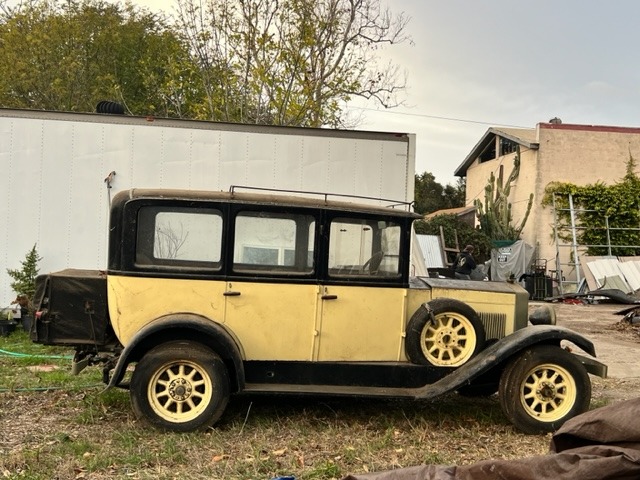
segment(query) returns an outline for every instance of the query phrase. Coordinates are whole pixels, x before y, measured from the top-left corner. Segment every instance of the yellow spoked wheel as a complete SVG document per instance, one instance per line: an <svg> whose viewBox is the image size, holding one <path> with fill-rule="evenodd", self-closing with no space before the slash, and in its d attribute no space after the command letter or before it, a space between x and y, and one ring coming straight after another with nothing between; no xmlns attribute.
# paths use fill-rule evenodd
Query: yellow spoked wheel
<svg viewBox="0 0 640 480"><path fill-rule="evenodd" d="M575 404L577 397L577 390L576 383L572 375L564 367L554 364L544 364L531 369L526 375L522 385L520 398L523 407L531 417L536 417L545 422L554 422L563 418Z"/></svg>
<svg viewBox="0 0 640 480"><path fill-rule="evenodd" d="M587 371L576 357L558 346L548 345L538 345L523 351L507 365L500 379L499 393L500 403L505 414L516 427L526 433L538 433L555 431L569 419L587 410L590 404L591 392L591 384Z"/></svg>
<svg viewBox="0 0 640 480"><path fill-rule="evenodd" d="M466 362L474 354L477 338L472 324L465 316L455 313L447 313L436 315L434 324L427 324L421 333L421 344L423 353L432 365L451 366L457 366Z"/></svg>
<svg viewBox="0 0 640 480"><path fill-rule="evenodd" d="M465 303L452 299L438 298L419 308L409 321L406 334L406 352L408 357L413 363L439 366L456 367L462 365L485 347L485 334L483 326L476 312Z"/></svg>
<svg viewBox="0 0 640 480"><path fill-rule="evenodd" d="M229 382L226 367L220 357L203 345L194 342L176 341L160 345L145 354L135 368L131 381L130 393L134 412L141 418L162 429L177 431L190 431L205 428L214 424L223 413L229 398Z"/></svg>
<svg viewBox="0 0 640 480"><path fill-rule="evenodd" d="M159 367L149 382L147 388L148 401L156 414L165 420L171 422L187 422L196 418L204 412L212 400L213 392L213 387L211 379L199 364L189 361L179 360L169 362Z"/></svg>

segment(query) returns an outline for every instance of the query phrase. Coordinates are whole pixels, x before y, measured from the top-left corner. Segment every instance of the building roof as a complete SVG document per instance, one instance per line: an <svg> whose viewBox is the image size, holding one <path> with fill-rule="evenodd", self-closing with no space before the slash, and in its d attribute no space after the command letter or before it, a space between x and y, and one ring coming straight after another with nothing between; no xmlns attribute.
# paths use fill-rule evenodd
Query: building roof
<svg viewBox="0 0 640 480"><path fill-rule="evenodd" d="M427 220L439 215L450 215L461 216L471 212L475 210L475 206L467 206L463 207L459 207L439 210L425 215L423 219Z"/></svg>
<svg viewBox="0 0 640 480"><path fill-rule="evenodd" d="M495 137L498 136L508 139L526 148L535 149L539 149L538 134L538 128L520 128L490 127L480 140L454 172L454 176L465 177L468 169L473 163L491 143L495 141ZM541 129L584 131L630 134L640 134L640 128L636 127L629 127L598 125L566 124L566 123L551 121L547 123L542 122L536 126Z"/></svg>
<svg viewBox="0 0 640 480"><path fill-rule="evenodd" d="M454 175L461 177L466 176L466 171L483 151L494 141L496 136L503 137L529 149L538 149L537 136L537 130L534 128L516 128L490 127L484 135L454 172Z"/></svg>

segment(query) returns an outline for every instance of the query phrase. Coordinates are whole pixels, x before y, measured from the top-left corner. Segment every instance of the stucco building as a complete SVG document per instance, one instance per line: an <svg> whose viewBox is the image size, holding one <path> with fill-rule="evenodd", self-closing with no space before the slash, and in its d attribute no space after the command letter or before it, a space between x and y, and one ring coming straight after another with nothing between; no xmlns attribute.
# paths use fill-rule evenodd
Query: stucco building
<svg viewBox="0 0 640 480"><path fill-rule="evenodd" d="M567 124L561 123L559 119L554 119L547 123L539 123L535 128L527 129L505 128L489 128L456 170L455 175L466 178L466 205L471 206L476 198L484 202L484 189L492 172L497 176L502 168L505 180L512 170L517 149L519 145L521 162L519 176L512 185L509 199L512 205L514 225L519 223L525 214L529 194L534 193L533 205L522 236L523 240L536 248L535 259L546 260L549 269L556 269L556 247L553 233L554 217L552 207L543 208L541 204L546 186L552 181L573 183L577 185L585 185L600 182L610 185L619 181L624 177L630 156L640 160L640 128ZM569 252L560 250L560 264L568 264ZM563 274L569 275L573 274L563 266Z"/></svg>

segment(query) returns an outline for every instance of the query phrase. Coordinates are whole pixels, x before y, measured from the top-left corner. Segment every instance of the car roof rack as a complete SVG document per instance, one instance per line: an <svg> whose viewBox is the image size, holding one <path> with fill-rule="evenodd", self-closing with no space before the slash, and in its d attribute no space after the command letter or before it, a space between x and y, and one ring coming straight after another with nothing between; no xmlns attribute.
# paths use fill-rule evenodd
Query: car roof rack
<svg viewBox="0 0 640 480"><path fill-rule="evenodd" d="M391 199L376 197L347 194L331 193L310 191L271 188L236 185L231 185L228 191L232 194L236 192L236 190L241 189L268 192L299 194L321 196L325 202L332 198L337 199L343 198L365 200L372 200L382 202L389 202L389 204L385 205L388 208L393 208L400 207L408 211L414 211L414 206L415 202L407 202Z"/></svg>

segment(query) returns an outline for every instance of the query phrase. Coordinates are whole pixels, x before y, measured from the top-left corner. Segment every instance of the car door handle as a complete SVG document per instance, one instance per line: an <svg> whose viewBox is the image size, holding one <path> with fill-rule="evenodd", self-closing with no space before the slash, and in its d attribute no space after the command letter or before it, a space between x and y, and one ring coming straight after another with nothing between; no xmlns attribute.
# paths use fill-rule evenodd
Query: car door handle
<svg viewBox="0 0 640 480"><path fill-rule="evenodd" d="M334 294L325 294L320 297L324 300L334 300L338 298L338 296Z"/></svg>
<svg viewBox="0 0 640 480"><path fill-rule="evenodd" d="M241 292L237 291L226 291L222 294L225 296L240 296L241 294Z"/></svg>

